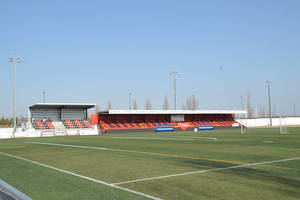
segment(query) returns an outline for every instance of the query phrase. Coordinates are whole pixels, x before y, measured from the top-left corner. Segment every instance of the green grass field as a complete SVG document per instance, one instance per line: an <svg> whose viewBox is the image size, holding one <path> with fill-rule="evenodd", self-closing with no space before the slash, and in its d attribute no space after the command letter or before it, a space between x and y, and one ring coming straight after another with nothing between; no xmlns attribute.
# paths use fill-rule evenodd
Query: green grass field
<svg viewBox="0 0 300 200"><path fill-rule="evenodd" d="M101 199L109 200L122 199L148 199L152 198L173 200L178 199L188 200L195 199L241 199L246 200L251 199L300 199L300 128L289 128L287 135L279 135L279 129L250 129L247 134L241 135L239 129L218 130L210 132L145 133L123 134L110 134L98 136L84 136L14 139L0 140L0 178L35 200L78 199L90 200ZM88 147L97 147L106 149L86 148ZM53 143L61 146L48 145ZM144 195L150 195L150 198Z"/></svg>

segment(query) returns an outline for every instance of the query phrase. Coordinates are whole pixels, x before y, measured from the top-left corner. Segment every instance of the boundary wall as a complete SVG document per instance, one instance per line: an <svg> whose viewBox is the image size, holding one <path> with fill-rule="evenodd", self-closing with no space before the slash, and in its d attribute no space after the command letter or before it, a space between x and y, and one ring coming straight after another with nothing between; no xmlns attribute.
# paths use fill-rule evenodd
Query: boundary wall
<svg viewBox="0 0 300 200"><path fill-rule="evenodd" d="M253 127L269 127L270 125L270 119L268 118L259 118L255 119L236 119L236 121L245 126L250 128ZM280 118L272 118L272 127L278 127L280 126L280 122L281 120L281 125L292 126L300 126L300 117L282 117L280 121Z"/></svg>
<svg viewBox="0 0 300 200"><path fill-rule="evenodd" d="M86 129L67 129L62 131L60 130L36 130L32 128L25 130L18 128L17 129L15 134L13 134L13 128L0 128L0 139L17 138L37 137L43 137L62 136L70 136L89 135L98 135L98 131L97 126L93 126L93 128Z"/></svg>

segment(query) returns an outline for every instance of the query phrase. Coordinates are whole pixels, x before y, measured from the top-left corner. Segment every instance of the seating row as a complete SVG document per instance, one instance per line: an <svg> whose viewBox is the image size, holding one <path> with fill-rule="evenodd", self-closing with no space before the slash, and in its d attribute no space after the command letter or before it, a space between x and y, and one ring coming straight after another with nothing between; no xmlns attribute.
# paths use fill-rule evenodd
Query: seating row
<svg viewBox="0 0 300 200"><path fill-rule="evenodd" d="M91 124L88 121L84 120L63 120L63 125L64 123L65 128L69 129L80 128L92 128Z"/></svg>
<svg viewBox="0 0 300 200"><path fill-rule="evenodd" d="M74 128L92 128L92 125L86 120L64 120L62 121L66 129ZM53 124L50 120L33 120L32 123L33 127L37 130L44 130L51 129L55 129L54 125Z"/></svg>
<svg viewBox="0 0 300 200"><path fill-rule="evenodd" d="M47 120L41 120L43 121L39 120L33 120L32 123L33 127L38 130L53 129L55 129L51 121Z"/></svg>
<svg viewBox="0 0 300 200"><path fill-rule="evenodd" d="M135 129L153 129L157 127L158 126L168 125L172 125L176 128L180 128L183 125L187 125L191 128L202 126L224 127L231 127L237 122L233 120L219 121L201 121L181 122L169 122L165 120L161 120L163 121L152 121L140 122L136 121L132 122L128 121L118 121L116 122L100 121L100 128L102 128L106 130L114 130Z"/></svg>

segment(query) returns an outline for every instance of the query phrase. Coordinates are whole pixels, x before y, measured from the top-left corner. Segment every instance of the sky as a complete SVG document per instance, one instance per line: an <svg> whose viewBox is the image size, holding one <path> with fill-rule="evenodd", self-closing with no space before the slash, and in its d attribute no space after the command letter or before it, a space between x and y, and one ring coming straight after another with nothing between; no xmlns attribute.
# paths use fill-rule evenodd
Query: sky
<svg viewBox="0 0 300 200"><path fill-rule="evenodd" d="M34 1L11 0L0 2L0 86L1 90L0 107L0 116L12 116L13 106L13 64L8 62L10 56L20 56L22 61L17 67L17 115L26 115L28 106L43 101L43 91L46 91L46 102L67 103L94 103L99 105L100 109L105 109L109 100L113 109L128 109L129 92L142 110L147 99L151 100L153 109L161 109L165 95L169 100L169 104L173 107L173 81L170 71L176 70L181 73L177 78L177 106L179 110L189 96L193 95L199 100L199 109L241 109L241 95L246 103L248 92L252 95L251 102L254 109L267 108L267 89L266 80L271 80L272 107L277 115L285 115L300 114L300 25L300 0L253 0L249 1L227 0L190 0L186 1L166 0L112 0L108 1L92 0L69 0Z"/></svg>

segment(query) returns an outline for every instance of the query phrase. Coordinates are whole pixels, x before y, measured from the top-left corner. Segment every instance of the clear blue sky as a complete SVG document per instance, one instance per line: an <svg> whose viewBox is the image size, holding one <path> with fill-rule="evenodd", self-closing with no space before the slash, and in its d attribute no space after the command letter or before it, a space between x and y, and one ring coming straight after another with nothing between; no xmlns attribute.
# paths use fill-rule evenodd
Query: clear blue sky
<svg viewBox="0 0 300 200"><path fill-rule="evenodd" d="M300 115L300 96L299 92L300 78L300 0L264 0L238 1L234 0L212 1L139 0L83 1L70 0L32 1L1 1L0 12L0 83L1 87L0 116L11 116L12 110L13 67L7 60L10 55L22 57L22 63L17 66L17 115L26 114L28 105L43 101L42 91L46 90L46 102L77 102L98 103L102 109L106 107L107 101L111 100L113 108L128 108L128 92L132 93L140 108L144 108L145 100L150 99L154 108L161 108L164 96L168 96L170 104L173 104L172 79L168 72L175 69L182 73L178 80L178 104L179 109L189 95L195 95L199 100L201 109L240 109L240 95L246 98L248 91L252 93L253 107L267 106L266 79L272 79L272 97L277 113L292 114L294 103Z"/></svg>

